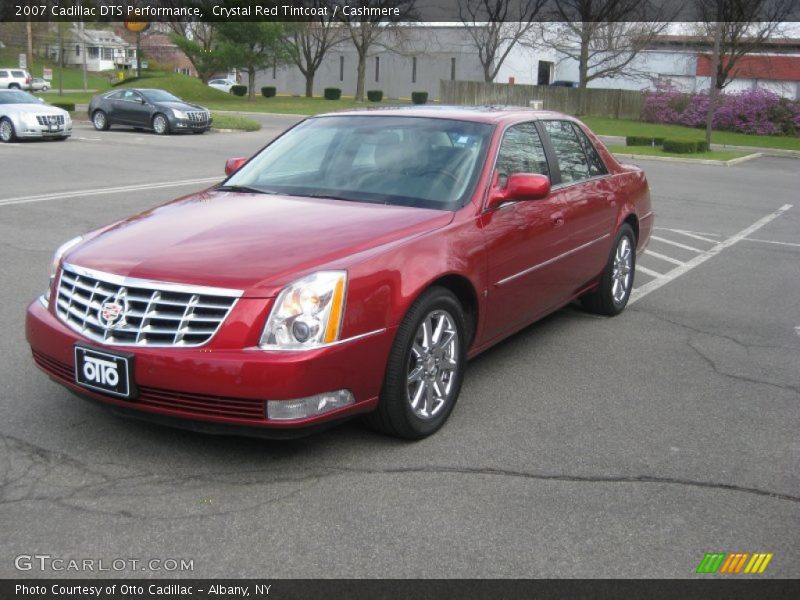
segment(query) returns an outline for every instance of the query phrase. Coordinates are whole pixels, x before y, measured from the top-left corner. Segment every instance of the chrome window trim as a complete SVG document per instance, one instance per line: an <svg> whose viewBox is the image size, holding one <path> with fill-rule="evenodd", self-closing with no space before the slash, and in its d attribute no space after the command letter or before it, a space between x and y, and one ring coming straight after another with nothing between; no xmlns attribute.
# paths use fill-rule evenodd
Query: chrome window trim
<svg viewBox="0 0 800 600"><path fill-rule="evenodd" d="M271 347L267 348L259 346L246 349L250 351L267 352L297 352L318 350L341 345L369 337L381 334L386 332L387 328L381 328L357 335L344 339L308 347L291 347L279 348Z"/></svg>
<svg viewBox="0 0 800 600"><path fill-rule="evenodd" d="M600 237L590 241L568 251L537 264L524 270L498 281L494 284L496 287L500 287L511 281L528 274L582 250L603 240L610 237L610 232Z"/></svg>
<svg viewBox="0 0 800 600"><path fill-rule="evenodd" d="M195 294L215 295L234 298L240 298L245 291L235 289L157 281L124 276L78 266L70 263L64 262L61 268L77 274L105 281L109 283L124 286L149 288L161 291Z"/></svg>

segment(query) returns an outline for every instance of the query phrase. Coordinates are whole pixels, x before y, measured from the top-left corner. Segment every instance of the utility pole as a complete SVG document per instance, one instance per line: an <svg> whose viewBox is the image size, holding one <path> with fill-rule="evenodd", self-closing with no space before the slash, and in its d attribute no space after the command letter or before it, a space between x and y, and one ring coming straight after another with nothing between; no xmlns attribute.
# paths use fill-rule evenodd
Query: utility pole
<svg viewBox="0 0 800 600"><path fill-rule="evenodd" d="M82 59L83 81L83 88L85 92L88 88L87 63L85 33L85 25L83 20L81 18L80 25L80 30L82 49Z"/></svg>
<svg viewBox="0 0 800 600"><path fill-rule="evenodd" d="M711 61L710 83L709 94L709 103L706 118L706 141L709 151L711 146L711 137L714 114L717 96L717 73L719 66L720 59L719 58L721 42L722 23L718 20L715 24L714 39L714 48ZM717 18L720 18L718 13Z"/></svg>
<svg viewBox="0 0 800 600"><path fill-rule="evenodd" d="M59 21L57 25L58 29L58 52L59 74L59 96L63 96L63 77L64 63L63 56L64 52L63 37L63 24Z"/></svg>
<svg viewBox="0 0 800 600"><path fill-rule="evenodd" d="M27 42L27 62L29 66L29 70L32 70L33 57L33 53L32 46L33 48L32 39L32 23L29 19L26 24Z"/></svg>

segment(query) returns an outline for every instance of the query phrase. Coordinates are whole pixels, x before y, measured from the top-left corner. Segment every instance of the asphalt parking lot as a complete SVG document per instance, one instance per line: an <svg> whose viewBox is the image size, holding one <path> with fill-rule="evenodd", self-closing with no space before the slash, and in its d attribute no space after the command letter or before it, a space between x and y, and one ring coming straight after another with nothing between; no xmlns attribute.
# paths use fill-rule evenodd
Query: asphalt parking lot
<svg viewBox="0 0 800 600"><path fill-rule="evenodd" d="M40 554L67 559L189 559L195 569L178 575L205 577L691 577L706 552L770 552L774 558L761 578L800 576L800 302L800 162L766 157L729 168L643 160L651 185L658 229L647 253L640 258L632 305L616 319L598 318L569 306L471 362L458 406L446 427L432 438L412 444L378 436L352 423L310 438L277 442L201 435L118 418L72 396L35 369L24 336L25 306L43 291L53 250L63 241L85 231L211 184L222 177L225 158L249 155L295 119L264 116L262 132L161 137L129 131L98 132L80 123L69 142L0 144L0 240L4 279L0 291L0 437L0 577L106 576L110 574L15 570L15 556ZM164 572L124 570L123 576L164 576Z"/></svg>

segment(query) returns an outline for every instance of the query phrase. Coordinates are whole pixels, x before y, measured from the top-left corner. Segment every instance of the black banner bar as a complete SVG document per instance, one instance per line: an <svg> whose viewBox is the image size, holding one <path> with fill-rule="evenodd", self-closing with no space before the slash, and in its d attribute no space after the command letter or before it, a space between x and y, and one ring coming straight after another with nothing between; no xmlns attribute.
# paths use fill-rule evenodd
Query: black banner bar
<svg viewBox="0 0 800 600"><path fill-rule="evenodd" d="M482 0L1 0L0 5L0 21L18 21L117 22L125 20L165 21L178 20L211 21L312 21L321 18L333 18L345 21L398 22L478 22L492 20L505 22L528 21L574 21L617 22L650 21L670 22L706 20L710 11L720 16L717 20L800 22L800 0L749 0L746 4L739 0L643 0L634 3L617 0L594 0L590 3L574 0L509 0L486 2ZM730 17L744 12L746 18Z"/></svg>
<svg viewBox="0 0 800 600"><path fill-rule="evenodd" d="M581 599L614 598L645 598L654 600L673 598L735 599L742 598L765 600L800 597L800 582L796 580L762 580L749 577L740 579L714 577L700 580L364 580L304 580L266 579L232 580L179 579L171 580L125 579L0 580L0 597L4 600L208 600L246 598L253 600L377 600L421 600L438 598L494 600L506 599L561 598Z"/></svg>

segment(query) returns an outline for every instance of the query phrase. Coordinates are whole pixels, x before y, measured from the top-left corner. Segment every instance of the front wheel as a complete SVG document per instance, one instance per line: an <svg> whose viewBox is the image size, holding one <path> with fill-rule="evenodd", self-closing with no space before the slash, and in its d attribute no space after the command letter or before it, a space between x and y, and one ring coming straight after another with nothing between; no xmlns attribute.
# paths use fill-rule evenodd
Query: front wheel
<svg viewBox="0 0 800 600"><path fill-rule="evenodd" d="M625 222L618 232L610 257L601 277L599 287L581 298L584 308L590 312L611 316L619 314L627 305L633 285L635 270L636 255L635 251L636 245L635 235L630 225Z"/></svg>
<svg viewBox="0 0 800 600"><path fill-rule="evenodd" d="M165 135L169 133L169 124L166 117L161 113L154 115L152 124L154 132L159 135Z"/></svg>
<svg viewBox="0 0 800 600"><path fill-rule="evenodd" d="M109 124L107 116L105 112L101 110L96 110L92 116L92 122L95 129L99 131L103 131L108 130Z"/></svg>
<svg viewBox="0 0 800 600"><path fill-rule="evenodd" d="M4 143L8 143L14 141L16 135L14 129L13 123L7 118L3 118L0 122L0 140Z"/></svg>
<svg viewBox="0 0 800 600"><path fill-rule="evenodd" d="M364 419L368 425L384 433L406 439L419 439L429 436L442 427L452 411L458 397L466 366L468 334L463 309L455 295L447 289L435 287L425 292L412 306L399 328L389 358L378 408Z"/></svg>

